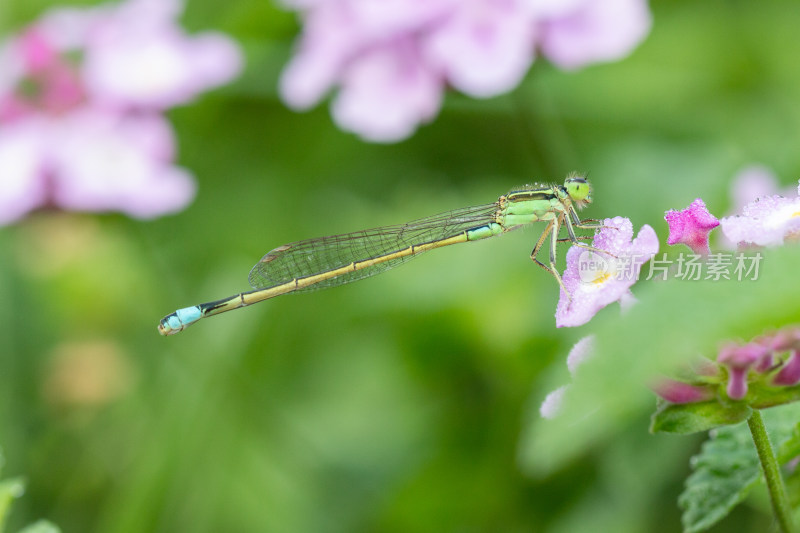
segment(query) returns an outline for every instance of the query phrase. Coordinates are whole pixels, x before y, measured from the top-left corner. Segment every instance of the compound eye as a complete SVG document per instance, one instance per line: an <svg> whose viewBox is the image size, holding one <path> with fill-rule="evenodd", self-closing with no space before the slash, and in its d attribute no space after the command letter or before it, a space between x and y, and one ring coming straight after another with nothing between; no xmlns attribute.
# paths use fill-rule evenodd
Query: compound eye
<svg viewBox="0 0 800 533"><path fill-rule="evenodd" d="M565 187L569 195L573 200L578 202L589 201L591 189L587 181L581 177L570 177L565 182Z"/></svg>

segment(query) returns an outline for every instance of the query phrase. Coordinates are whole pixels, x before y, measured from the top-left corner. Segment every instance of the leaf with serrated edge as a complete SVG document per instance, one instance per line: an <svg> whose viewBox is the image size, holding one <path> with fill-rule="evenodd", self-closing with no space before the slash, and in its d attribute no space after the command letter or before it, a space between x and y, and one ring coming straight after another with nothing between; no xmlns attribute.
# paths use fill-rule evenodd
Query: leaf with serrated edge
<svg viewBox="0 0 800 533"><path fill-rule="evenodd" d="M704 443L701 453L692 458L693 473L687 479L685 489L679 499L679 504L684 510L682 520L685 532L691 533L705 530L726 516L732 508L746 497L750 489L762 477L758 458L747 424L739 424L712 430L710 439ZM800 414L800 404L796 403L762 411L773 446L781 447L791 438Z"/></svg>

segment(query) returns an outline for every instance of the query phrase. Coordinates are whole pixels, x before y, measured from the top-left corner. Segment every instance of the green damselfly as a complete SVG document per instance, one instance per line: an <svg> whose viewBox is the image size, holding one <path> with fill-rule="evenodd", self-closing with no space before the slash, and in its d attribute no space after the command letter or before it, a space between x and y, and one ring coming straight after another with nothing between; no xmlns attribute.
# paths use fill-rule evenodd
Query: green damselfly
<svg viewBox="0 0 800 533"><path fill-rule="evenodd" d="M177 310L159 321L158 330L162 335L175 334L202 318L225 312L288 293L338 286L383 272L429 250L458 243L480 240L496 236L532 223L542 221L547 223L531 254L531 259L554 276L563 290L563 284L555 266L557 241L568 241L589 250L600 252L581 242L574 228L595 229L603 226L590 219L580 220L576 210L592 202L591 189L584 177L570 174L562 185L526 186L502 196L494 203L458 209L402 224L295 242L281 246L267 253L250 271L249 282L254 290L211 302ZM542 263L537 257L548 236L552 234L548 264ZM558 239L561 226L567 226L568 238Z"/></svg>

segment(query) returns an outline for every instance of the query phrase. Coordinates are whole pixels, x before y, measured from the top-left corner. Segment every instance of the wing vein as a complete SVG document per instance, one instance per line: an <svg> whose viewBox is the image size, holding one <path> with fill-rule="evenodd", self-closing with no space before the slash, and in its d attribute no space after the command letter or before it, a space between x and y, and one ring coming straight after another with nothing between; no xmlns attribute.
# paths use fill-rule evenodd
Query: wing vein
<svg viewBox="0 0 800 533"><path fill-rule="evenodd" d="M252 269L249 275L249 282L254 289L263 289L344 267L353 263L381 257L417 245L449 238L493 221L499 205L494 203L449 211L403 224L369 229L290 243L279 247L267 253ZM339 285L374 275L394 267L418 255L421 251L411 255L395 258L360 269L351 271L298 290L307 291Z"/></svg>

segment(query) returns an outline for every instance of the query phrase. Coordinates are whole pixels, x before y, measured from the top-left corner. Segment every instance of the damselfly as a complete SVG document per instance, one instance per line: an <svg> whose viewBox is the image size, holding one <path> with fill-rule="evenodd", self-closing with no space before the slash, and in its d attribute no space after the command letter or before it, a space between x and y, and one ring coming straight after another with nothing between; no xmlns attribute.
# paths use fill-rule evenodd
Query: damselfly
<svg viewBox="0 0 800 533"><path fill-rule="evenodd" d="M267 253L250 271L249 282L254 290L219 300L177 310L163 318L158 325L158 331L163 335L175 334L202 318L215 315L288 293L338 286L383 272L429 250L458 243L480 240L496 236L532 223L541 221L547 223L531 254L531 259L555 277L563 290L563 284L555 266L557 242L566 241L589 250L601 252L579 241L574 228L595 229L603 226L590 219L581 220L575 211L592 202L590 186L582 176L570 175L562 185L524 187L502 196L494 203L459 209L402 224L295 242L281 246ZM548 236L552 236L549 248L549 261L545 265L537 257ZM566 226L568 238L558 239L561 226Z"/></svg>

